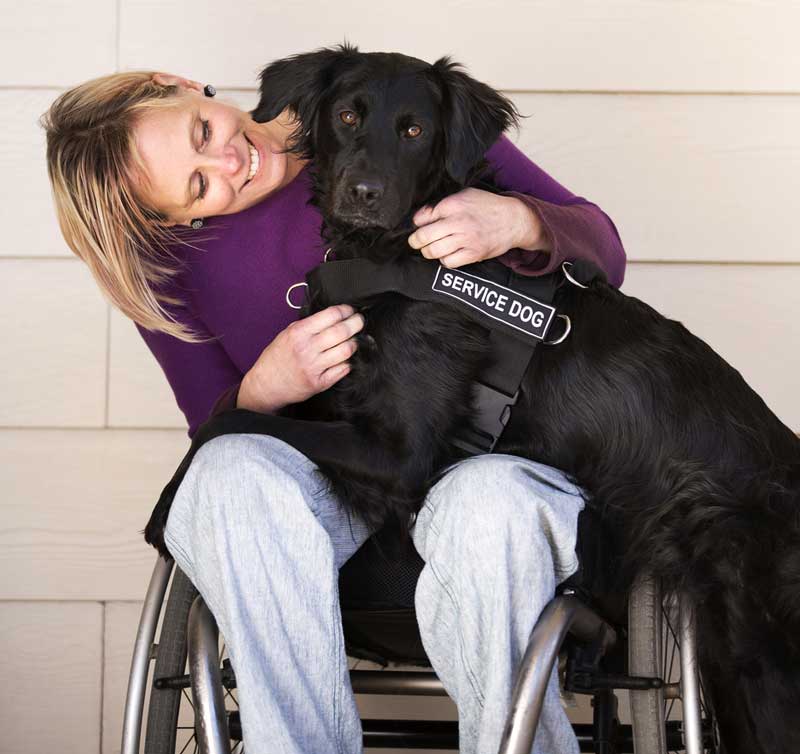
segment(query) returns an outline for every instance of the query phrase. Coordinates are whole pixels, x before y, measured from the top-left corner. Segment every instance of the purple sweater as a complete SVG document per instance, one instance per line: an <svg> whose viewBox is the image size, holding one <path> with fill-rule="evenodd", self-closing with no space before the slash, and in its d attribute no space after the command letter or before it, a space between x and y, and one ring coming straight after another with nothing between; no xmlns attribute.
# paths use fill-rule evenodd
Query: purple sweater
<svg viewBox="0 0 800 754"><path fill-rule="evenodd" d="M189 438L208 417L235 406L241 381L267 345L299 315L285 303L286 288L305 279L306 273L323 261L325 249L320 233L321 217L317 208L307 203L311 196L311 179L305 167L292 182L252 207L238 213L206 219L204 228L192 236L194 248L180 246L172 250L183 262L182 270L165 290L186 303L186 308L166 307L176 318L204 337L219 336L213 341L195 345L164 334L135 325L161 366L188 424ZM612 221L598 206L569 192L528 159L507 137L502 136L485 155L504 194L519 197L538 214L555 250L551 253L513 249L497 259L523 275L542 275L555 270L563 260L591 259L606 272L610 283L618 288L622 284L626 259L620 238Z"/></svg>

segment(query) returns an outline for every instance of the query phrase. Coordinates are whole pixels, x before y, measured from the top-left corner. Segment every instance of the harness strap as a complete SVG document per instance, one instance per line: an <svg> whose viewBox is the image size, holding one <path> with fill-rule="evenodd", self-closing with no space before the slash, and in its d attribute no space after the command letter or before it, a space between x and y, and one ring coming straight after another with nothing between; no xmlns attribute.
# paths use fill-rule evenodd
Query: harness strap
<svg viewBox="0 0 800 754"><path fill-rule="evenodd" d="M544 276L521 276L501 263L490 260L453 269L444 268L438 261L410 255L394 261L377 263L362 258L322 263L306 275L308 290L313 299L314 291L322 291L328 304L352 303L386 292L395 292L412 299L451 305L489 330L490 363L473 386L475 413L473 419L474 431L454 440L454 444L471 454L492 452L510 416L511 408L517 401L519 388L537 344L546 338L556 320L556 310L551 304L556 291L565 279L559 272Z"/></svg>
<svg viewBox="0 0 800 754"><path fill-rule="evenodd" d="M501 263L490 260L453 269L444 268L438 261L409 256L392 262L376 263L363 258L323 263L308 273L306 279L310 291L321 290L331 304L349 302L387 292L396 292L413 299L454 305L483 326L503 331L529 345L531 339L542 341L554 319L555 309L549 304L564 278L559 274L534 277L518 275Z"/></svg>

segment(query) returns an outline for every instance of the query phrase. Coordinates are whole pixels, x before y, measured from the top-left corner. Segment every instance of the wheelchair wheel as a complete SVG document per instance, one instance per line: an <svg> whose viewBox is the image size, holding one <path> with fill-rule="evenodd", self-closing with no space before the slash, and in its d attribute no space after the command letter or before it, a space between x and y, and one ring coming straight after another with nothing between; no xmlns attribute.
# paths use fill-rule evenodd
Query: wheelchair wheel
<svg viewBox="0 0 800 754"><path fill-rule="evenodd" d="M645 577L636 583L630 597L628 611L628 630L629 674L636 676L659 677L667 683L663 688L630 692L631 720L635 754L667 754L684 751L681 701L680 696L680 645L678 629L678 614L676 600L669 595L663 595L659 583ZM708 754L719 754L718 736L712 710L707 702L700 679L699 697L703 742L702 751Z"/></svg>
<svg viewBox="0 0 800 754"><path fill-rule="evenodd" d="M192 583L176 564L160 633L156 647L155 662L147 718L144 754L175 754L179 752L196 752L195 722L190 683L187 667L187 625L190 608L198 592ZM223 683L225 689L226 707L230 700L238 710L233 676L223 672ZM240 754L244 751L240 741L231 741L231 753ZM220 660L222 665L225 653L223 644Z"/></svg>

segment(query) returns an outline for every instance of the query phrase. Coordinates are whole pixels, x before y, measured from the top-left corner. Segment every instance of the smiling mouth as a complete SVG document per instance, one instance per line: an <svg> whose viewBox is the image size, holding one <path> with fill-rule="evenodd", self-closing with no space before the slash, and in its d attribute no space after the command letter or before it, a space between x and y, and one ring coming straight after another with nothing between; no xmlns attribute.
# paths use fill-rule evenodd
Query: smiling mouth
<svg viewBox="0 0 800 754"><path fill-rule="evenodd" d="M250 165L247 179L242 186L242 190L253 180L260 170L261 162L261 157L259 152L245 134L244 137L248 147L248 156L250 161Z"/></svg>

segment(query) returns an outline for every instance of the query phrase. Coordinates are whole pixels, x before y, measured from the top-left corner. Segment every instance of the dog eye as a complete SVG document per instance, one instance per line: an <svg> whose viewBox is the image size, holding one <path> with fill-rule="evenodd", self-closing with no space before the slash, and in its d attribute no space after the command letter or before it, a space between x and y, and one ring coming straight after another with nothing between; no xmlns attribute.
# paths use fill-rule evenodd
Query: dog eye
<svg viewBox="0 0 800 754"><path fill-rule="evenodd" d="M405 135L410 138L416 138L422 134L422 128L418 125L414 124L405 129Z"/></svg>
<svg viewBox="0 0 800 754"><path fill-rule="evenodd" d="M343 122L348 125L353 125L357 122L358 118L357 114L353 111L345 110L340 113L339 116L342 121Z"/></svg>

